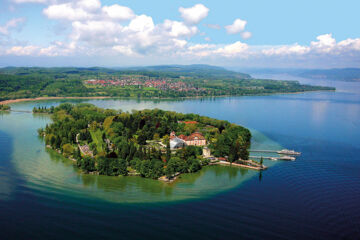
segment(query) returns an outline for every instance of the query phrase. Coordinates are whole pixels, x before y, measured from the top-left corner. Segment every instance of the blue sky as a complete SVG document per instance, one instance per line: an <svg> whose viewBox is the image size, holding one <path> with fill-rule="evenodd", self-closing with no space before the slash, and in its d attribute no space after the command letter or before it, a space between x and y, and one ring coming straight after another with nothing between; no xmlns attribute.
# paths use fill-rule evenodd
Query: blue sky
<svg viewBox="0 0 360 240"><path fill-rule="evenodd" d="M360 21L360 2L355 0L333 1L286 1L282 0L264 1L209 1L177 0L165 1L129 0L125 1L115 0L0 0L0 66L18 65L25 66L123 66L165 64L181 64L204 63L216 65L236 67L274 67L313 68L358 67L360 62L360 29L357 25Z"/></svg>

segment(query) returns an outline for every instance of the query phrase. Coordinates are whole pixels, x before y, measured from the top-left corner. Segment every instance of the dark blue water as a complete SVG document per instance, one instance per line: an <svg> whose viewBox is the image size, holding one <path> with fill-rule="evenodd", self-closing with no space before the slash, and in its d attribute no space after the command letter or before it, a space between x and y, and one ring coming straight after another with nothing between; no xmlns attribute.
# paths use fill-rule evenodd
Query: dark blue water
<svg viewBox="0 0 360 240"><path fill-rule="evenodd" d="M347 83L333 83L341 86L338 92L329 92L250 97L244 97L198 100L156 102L116 101L112 100L100 101L89 101L99 106L117 108L144 108L155 107L186 112L194 112L238 123L260 131L286 148L302 151L302 155L295 162L280 162L261 174L256 174L244 183L208 198L191 200L153 203L116 203L79 195L63 194L59 191L46 191L28 185L28 176L19 171L14 158L13 136L6 131L0 131L0 239L77 239L81 238L98 239L121 239L125 238L144 239L281 239L360 239L360 99L359 84ZM43 105L43 102L15 104L13 108L30 109L35 105ZM0 116L6 121L7 115ZM59 103L46 102L49 105Z"/></svg>

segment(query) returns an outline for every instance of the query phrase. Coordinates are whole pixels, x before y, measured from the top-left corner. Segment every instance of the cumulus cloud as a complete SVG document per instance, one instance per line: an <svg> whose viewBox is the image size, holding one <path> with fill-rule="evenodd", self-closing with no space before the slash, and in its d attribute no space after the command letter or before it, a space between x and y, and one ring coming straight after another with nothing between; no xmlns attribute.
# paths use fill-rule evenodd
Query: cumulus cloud
<svg viewBox="0 0 360 240"><path fill-rule="evenodd" d="M16 29L18 27L23 23L25 22L25 19L23 18L15 18L6 22L5 25L1 26L0 27L0 34L6 35L10 35L9 34L12 29Z"/></svg>
<svg viewBox="0 0 360 240"><path fill-rule="evenodd" d="M206 42L211 40L205 32L200 32L196 25L208 15L209 9L200 3L189 8L178 8L183 20L166 19L156 24L152 17L144 14L137 14L130 8L116 4L103 6L99 0L78 0L74 1L64 0L12 0L20 3L30 2L47 3L43 11L44 15L50 19L58 20L57 23L68 27L66 33L65 40L52 42L46 46L36 46L30 43L12 41L10 32L20 26L25 20L21 18L11 20L0 26L0 39L5 38L8 44L0 44L0 55L31 56L76 56L83 55L96 57L101 56L124 56L137 59L149 59L160 58L175 62L181 59L207 61L211 59L236 62L242 60L258 62L256 61L266 59L271 63L299 59L331 59L335 63L345 60L360 63L360 39L347 39L337 42L331 34L322 34L309 44L292 44L277 46L254 46L238 41L227 44L194 43L191 38L199 34ZM245 20L235 19L233 23L225 27L228 34L239 34L239 38L247 39L251 37L252 33L245 30L247 24ZM204 24L207 28L220 29L218 24Z"/></svg>
<svg viewBox="0 0 360 240"><path fill-rule="evenodd" d="M193 26L190 26L190 27L186 25L182 22L167 20L166 19L163 25L165 31L167 31L170 36L175 37L180 37L185 36L189 37L197 33L198 31L197 27Z"/></svg>
<svg viewBox="0 0 360 240"><path fill-rule="evenodd" d="M248 49L249 48L248 45L239 41L236 42L225 46L214 51L214 53L220 54L220 55L228 57L233 57L240 56L240 54L245 54L245 53Z"/></svg>
<svg viewBox="0 0 360 240"><path fill-rule="evenodd" d="M319 41L312 41L311 44L311 48L319 52L330 52L336 45L336 41L332 36L332 34L325 34L317 37L317 40Z"/></svg>
<svg viewBox="0 0 360 240"><path fill-rule="evenodd" d="M125 20L129 20L135 17L135 16L134 12L130 8L123 6L117 5L119 4L113 4L115 5L108 6L104 6L103 9L102 9L105 14L111 18L121 20L121 21Z"/></svg>
<svg viewBox="0 0 360 240"><path fill-rule="evenodd" d="M360 50L360 38L354 39L348 39L341 41L337 43L335 39L332 36L332 34L323 34L316 37L317 41L312 41L309 46L304 46L297 44L289 45L285 45L267 48L262 50L262 54L269 56L279 55L282 56L288 55L289 56L299 56L306 55L310 56L321 55L326 55L328 56L335 55L354 54Z"/></svg>
<svg viewBox="0 0 360 240"><path fill-rule="evenodd" d="M197 24L202 20L207 17L209 10L209 9L202 4L197 4L192 7L188 8L180 7L179 10L180 14L181 12L181 16L187 24Z"/></svg>
<svg viewBox="0 0 360 240"><path fill-rule="evenodd" d="M247 23L247 21L243 20L242 20L238 18L239 19L234 20L233 24L225 26L225 30L226 28L227 33L231 34L235 34L239 33L244 30Z"/></svg>
<svg viewBox="0 0 360 240"><path fill-rule="evenodd" d="M93 19L98 16L98 12L101 6L101 2L98 0L82 0L78 1L71 2L51 5L44 9L43 12L49 19L67 20L71 21L82 20L86 20Z"/></svg>

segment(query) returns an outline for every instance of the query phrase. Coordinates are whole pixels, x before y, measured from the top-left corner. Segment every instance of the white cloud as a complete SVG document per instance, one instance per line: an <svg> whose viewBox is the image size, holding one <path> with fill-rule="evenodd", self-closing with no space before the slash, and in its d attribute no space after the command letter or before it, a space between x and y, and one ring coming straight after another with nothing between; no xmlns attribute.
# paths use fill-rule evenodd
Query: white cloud
<svg viewBox="0 0 360 240"><path fill-rule="evenodd" d="M186 25L182 22L167 20L165 20L163 26L170 36L174 37L191 36L197 33L198 31L197 27L193 26L190 26L190 27Z"/></svg>
<svg viewBox="0 0 360 240"><path fill-rule="evenodd" d="M138 56L138 54L134 53L131 48L130 46L126 46L121 45L117 46L114 46L112 49L119 53L123 55L130 56Z"/></svg>
<svg viewBox="0 0 360 240"><path fill-rule="evenodd" d="M341 41L338 44L331 34L324 34L317 37L317 41L312 41L309 46L305 46L297 44L290 45L276 46L266 48L261 51L263 55L270 56L306 56L310 58L317 56L317 57L322 56L334 57L335 56L349 56L360 54L360 38L354 39L348 39Z"/></svg>
<svg viewBox="0 0 360 240"><path fill-rule="evenodd" d="M6 22L5 24L6 25L0 26L0 34L7 35L9 35L11 29L15 29L15 28L19 27L19 25L25 22L25 19L23 18L15 18Z"/></svg>
<svg viewBox="0 0 360 240"><path fill-rule="evenodd" d="M48 18L53 19L58 19L74 21L79 20L83 20L90 19L94 16L87 10L89 9L83 6L84 5L79 5L72 3L65 3L63 4L51 5L47 8L43 10L43 12Z"/></svg>
<svg viewBox="0 0 360 240"><path fill-rule="evenodd" d="M241 35L242 38L244 39L248 39L252 37L252 33L247 31L246 32L242 32Z"/></svg>
<svg viewBox="0 0 360 240"><path fill-rule="evenodd" d="M148 32L153 30L155 26L153 21L151 17L149 16L143 15L139 15L141 16L137 16L132 20L131 21L128 27L129 30L136 32Z"/></svg>
<svg viewBox="0 0 360 240"><path fill-rule="evenodd" d="M120 37L118 33L122 32L124 28L119 24L109 21L100 21L93 20L85 22L77 21L72 23L73 31L70 38L74 41L86 42L95 47L103 47L107 46L116 45Z"/></svg>
<svg viewBox="0 0 360 240"><path fill-rule="evenodd" d="M338 43L338 47L341 49L345 50L349 50L360 51L360 38L354 39L349 39L351 38L344 40Z"/></svg>
<svg viewBox="0 0 360 240"><path fill-rule="evenodd" d="M133 11L129 8L124 6L121 6L117 4L113 4L115 5L108 6L104 6L103 9L102 9L105 14L111 18L123 21L124 20L129 20L135 17L135 15Z"/></svg>
<svg viewBox="0 0 360 240"><path fill-rule="evenodd" d="M24 3L45 3L48 1L46 0L14 0L12 1L19 4Z"/></svg>
<svg viewBox="0 0 360 240"><path fill-rule="evenodd" d="M234 20L233 24L225 26L225 28L228 34L235 34L239 33L244 30L247 23L247 21L239 19L235 19L237 20Z"/></svg>
<svg viewBox="0 0 360 240"><path fill-rule="evenodd" d="M290 55L292 54L297 55L301 55L309 52L310 50L310 48L305 46L302 46L298 44L293 44L295 45L288 45L277 47L274 48L274 47L267 49L262 50L262 52L263 54L268 56L277 55Z"/></svg>
<svg viewBox="0 0 360 240"><path fill-rule="evenodd" d="M212 49L216 47L216 45L214 44L197 44L190 46L188 49L191 51L195 51L207 49Z"/></svg>
<svg viewBox="0 0 360 240"><path fill-rule="evenodd" d="M317 40L319 41L312 41L311 44L311 48L317 51L318 52L330 52L336 45L336 41L332 36L332 34L325 34L317 37Z"/></svg>
<svg viewBox="0 0 360 240"><path fill-rule="evenodd" d="M179 7L179 11L181 14L181 16L187 24L197 24L206 17L207 17L209 10L209 9L202 4L197 4L192 7L188 8Z"/></svg>
<svg viewBox="0 0 360 240"><path fill-rule="evenodd" d="M245 55L245 53L248 49L248 45L239 41L236 42L232 44L226 45L214 51L214 53L222 55L222 56L231 57L241 56L241 54Z"/></svg>
<svg viewBox="0 0 360 240"><path fill-rule="evenodd" d="M184 58L186 62L212 61L216 63L219 59L224 62L229 61L237 62L245 59L252 62L270 61L268 63L301 60L310 62L322 59L329 60L324 62L342 63L344 60L353 64L360 63L360 38L354 39L347 39L337 42L331 34L322 34L309 44L292 44L276 46L252 46L239 41L228 44L219 44L198 43L191 38L197 35L205 41L211 40L205 31L200 32L196 25L208 15L209 9L200 3L189 8L178 8L183 20L179 21L168 19L158 23L154 23L153 18L144 14L136 14L130 8L116 4L106 6L102 6L100 0L11 0L18 3L35 2L47 4L42 13L50 19L61 20L56 23L66 27L70 32L64 31L67 35L63 42L55 41L46 46L36 46L26 41L14 41L10 36L10 31L20 26L24 19L12 19L0 27L0 46L0 55L33 56L47 56L51 57L62 56L99 56L108 57L125 56L139 60L149 59L150 63L155 64L154 59L164 58L166 62L177 62ZM247 24L246 20L237 19L230 25L224 27L228 34L238 34L244 39L250 38L252 33L245 30ZM203 24L209 28L218 29L222 26L215 24Z"/></svg>
<svg viewBox="0 0 360 240"><path fill-rule="evenodd" d="M6 54L10 55L23 56L34 55L35 53L39 48L38 46L28 45L30 46L14 46L7 50L6 53Z"/></svg>
<svg viewBox="0 0 360 240"><path fill-rule="evenodd" d="M77 2L77 6L80 8L90 11L93 11L99 9L101 6L101 2L98 0L81 0Z"/></svg>

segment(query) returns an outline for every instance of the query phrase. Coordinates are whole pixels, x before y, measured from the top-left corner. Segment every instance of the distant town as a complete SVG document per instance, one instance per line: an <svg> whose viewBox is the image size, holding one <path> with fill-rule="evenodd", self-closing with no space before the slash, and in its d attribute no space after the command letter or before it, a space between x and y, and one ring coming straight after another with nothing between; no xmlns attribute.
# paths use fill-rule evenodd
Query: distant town
<svg viewBox="0 0 360 240"><path fill-rule="evenodd" d="M207 90L205 88L201 88L195 87L192 84L186 83L180 80L171 78L161 78L151 77L140 75L129 75L125 76L117 77L112 77L104 79L93 79L85 80L84 83L89 86L107 87L116 86L120 87L133 86L141 88L144 87L151 88L155 88L161 90L172 90L182 92L197 91L199 92Z"/></svg>

